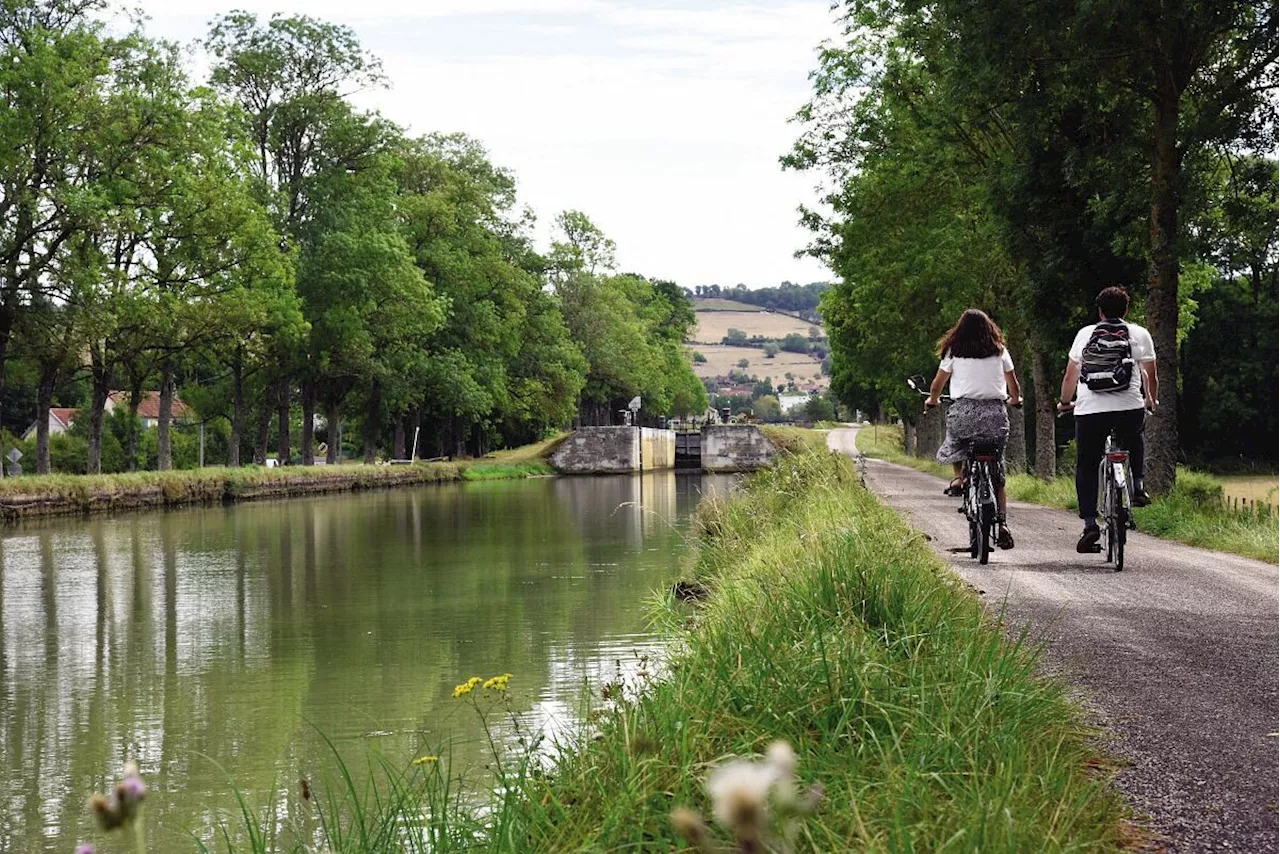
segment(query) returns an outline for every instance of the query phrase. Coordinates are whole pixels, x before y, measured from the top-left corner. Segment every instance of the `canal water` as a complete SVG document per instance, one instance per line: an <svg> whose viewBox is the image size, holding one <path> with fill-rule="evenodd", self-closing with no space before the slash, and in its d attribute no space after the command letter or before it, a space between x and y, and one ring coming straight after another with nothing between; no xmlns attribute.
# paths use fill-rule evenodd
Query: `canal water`
<svg viewBox="0 0 1280 854"><path fill-rule="evenodd" d="M0 531L0 852L69 852L79 840L100 839L85 808L87 796L112 784L126 759L137 759L148 784L146 817L153 851L192 851L192 833L205 839L236 807L232 783L257 807L287 797L301 778L320 779L334 764L326 739L359 768L375 753L397 760L450 749L456 766L484 765L478 722L451 693L467 677L511 673L510 698L528 722L551 729L572 726L585 682L597 687L635 669L657 642L647 629L646 599L675 578L686 550L690 515L707 491L727 491L731 478L663 473L638 476L495 481L93 519L35 522Z"/></svg>

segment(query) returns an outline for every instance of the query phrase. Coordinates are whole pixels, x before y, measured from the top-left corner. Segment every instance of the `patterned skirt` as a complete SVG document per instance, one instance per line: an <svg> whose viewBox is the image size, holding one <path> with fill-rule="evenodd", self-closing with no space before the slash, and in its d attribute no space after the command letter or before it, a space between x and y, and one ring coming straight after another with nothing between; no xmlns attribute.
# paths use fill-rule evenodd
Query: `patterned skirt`
<svg viewBox="0 0 1280 854"><path fill-rule="evenodd" d="M939 462L946 464L964 462L972 445L976 442L997 444L1002 456L1010 428L1006 402L998 399L976 399L962 398L954 401L948 410L946 418L946 439L937 452L936 457Z"/></svg>

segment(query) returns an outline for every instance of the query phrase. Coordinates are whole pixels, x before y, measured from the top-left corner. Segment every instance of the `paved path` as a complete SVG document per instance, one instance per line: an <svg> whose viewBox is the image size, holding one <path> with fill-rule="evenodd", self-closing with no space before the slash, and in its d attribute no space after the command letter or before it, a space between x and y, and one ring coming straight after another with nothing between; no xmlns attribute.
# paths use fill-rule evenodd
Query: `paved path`
<svg viewBox="0 0 1280 854"><path fill-rule="evenodd" d="M1278 566L1130 533L1124 571L1116 574L1099 556L1074 553L1080 521L1068 512L1013 501L1009 519L1017 545L1013 551L995 551L988 566L947 549L967 546L967 526L956 510L958 500L941 495L945 481L909 468L867 459L866 484L926 535L959 575L980 590L991 608L1003 608L1014 627L1030 624L1034 636L1048 639L1046 665L1051 671L1068 674L1086 702L1116 736L1109 747L1130 764L1116 782L1170 851L1277 851L1278 746ZM856 456L855 429L833 430L828 439L831 448Z"/></svg>

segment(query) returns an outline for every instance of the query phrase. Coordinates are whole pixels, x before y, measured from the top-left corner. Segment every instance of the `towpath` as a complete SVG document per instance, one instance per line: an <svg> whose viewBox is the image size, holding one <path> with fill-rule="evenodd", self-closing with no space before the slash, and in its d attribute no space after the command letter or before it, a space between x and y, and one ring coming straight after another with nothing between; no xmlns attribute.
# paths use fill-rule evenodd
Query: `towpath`
<svg viewBox="0 0 1280 854"><path fill-rule="evenodd" d="M1116 574L1100 555L1081 555L1073 551L1081 523L1068 512L1014 501L1009 508L1016 549L994 553L987 567L948 549L967 546L967 530L955 499L942 495L943 480L899 465L866 459L866 484L927 537L956 573L979 590L991 609L1004 609L1007 623L1016 629L1029 624L1033 637L1047 640L1046 663L1049 671L1069 676L1084 701L1115 736L1107 747L1127 763L1116 782L1168 851L1276 851L1278 779L1278 573L1275 565L1177 544L1137 533L1128 539L1125 571ZM855 429L832 430L827 443L834 450L856 456Z"/></svg>

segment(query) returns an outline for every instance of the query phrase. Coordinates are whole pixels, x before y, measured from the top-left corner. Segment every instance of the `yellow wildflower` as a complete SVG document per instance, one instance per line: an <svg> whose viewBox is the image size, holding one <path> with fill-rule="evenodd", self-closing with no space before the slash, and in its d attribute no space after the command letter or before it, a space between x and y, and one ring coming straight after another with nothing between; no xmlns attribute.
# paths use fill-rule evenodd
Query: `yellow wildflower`
<svg viewBox="0 0 1280 854"><path fill-rule="evenodd" d="M513 675L509 673L495 676L487 680L483 684L483 688L487 690L493 690L501 692L506 690L508 681Z"/></svg>
<svg viewBox="0 0 1280 854"><path fill-rule="evenodd" d="M482 681L479 677L473 676L465 682L455 687L453 694L453 698L458 698L470 693L476 687L480 685Z"/></svg>
<svg viewBox="0 0 1280 854"><path fill-rule="evenodd" d="M438 762L439 760L439 756L433 755L425 755L414 759L411 764L417 766Z"/></svg>

